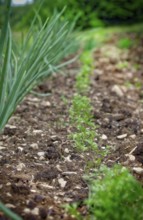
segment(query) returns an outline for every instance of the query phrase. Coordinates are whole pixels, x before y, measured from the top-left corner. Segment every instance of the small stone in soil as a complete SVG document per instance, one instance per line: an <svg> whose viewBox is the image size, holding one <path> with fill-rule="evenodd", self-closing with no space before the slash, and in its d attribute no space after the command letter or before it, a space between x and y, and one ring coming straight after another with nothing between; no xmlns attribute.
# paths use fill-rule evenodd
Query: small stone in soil
<svg viewBox="0 0 143 220"><path fill-rule="evenodd" d="M107 140L107 137L104 133L101 137L102 140Z"/></svg>
<svg viewBox="0 0 143 220"><path fill-rule="evenodd" d="M128 154L124 155L127 156L129 161L132 162L136 161L135 160L135 156L133 155Z"/></svg>
<svg viewBox="0 0 143 220"><path fill-rule="evenodd" d="M24 163L19 163L16 168L18 170L16 171L21 171L26 167Z"/></svg>
<svg viewBox="0 0 143 220"><path fill-rule="evenodd" d="M124 95L124 94L122 90L118 85L114 85L111 90L113 92L118 96L121 97L125 96Z"/></svg>
<svg viewBox="0 0 143 220"><path fill-rule="evenodd" d="M39 215L39 209L40 208L36 207L30 212L34 215Z"/></svg>
<svg viewBox="0 0 143 220"><path fill-rule="evenodd" d="M143 168L139 167L135 167L134 166L133 171L138 174L143 174Z"/></svg>
<svg viewBox="0 0 143 220"><path fill-rule="evenodd" d="M36 154L40 157L45 155L45 152L39 152Z"/></svg>
<svg viewBox="0 0 143 220"><path fill-rule="evenodd" d="M121 140L122 139L126 138L127 136L127 134L124 134L117 136L117 139Z"/></svg>
<svg viewBox="0 0 143 220"><path fill-rule="evenodd" d="M63 178L59 178L58 181L62 189L63 188L64 188L67 182L67 180L66 182Z"/></svg>
<svg viewBox="0 0 143 220"><path fill-rule="evenodd" d="M32 143L30 146L30 148L37 150L38 148L38 144L36 143Z"/></svg>

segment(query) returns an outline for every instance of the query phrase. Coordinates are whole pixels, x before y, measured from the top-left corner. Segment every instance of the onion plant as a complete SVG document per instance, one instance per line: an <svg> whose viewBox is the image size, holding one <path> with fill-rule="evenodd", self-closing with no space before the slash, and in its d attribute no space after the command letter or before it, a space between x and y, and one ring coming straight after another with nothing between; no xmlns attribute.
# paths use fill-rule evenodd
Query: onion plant
<svg viewBox="0 0 143 220"><path fill-rule="evenodd" d="M22 220L22 218L15 213L9 209L2 203L0 201L0 211L2 211L5 215L6 216L10 218L12 220ZM3 215L3 218L1 215L1 218L6 219Z"/></svg>
<svg viewBox="0 0 143 220"><path fill-rule="evenodd" d="M0 66L1 64L0 73L0 133L4 127L8 120L15 110L17 106L23 99L28 92L45 77L49 76L52 72L56 70L66 64L66 63L59 64L59 62L67 53L73 45L73 39L70 39L71 33L73 26L66 21L61 21L61 13L55 13L52 18L46 20L43 25L37 12L28 31L28 32L24 38L21 47L17 47L17 51L14 46L12 34L9 22L9 19L11 0L7 0L7 4L6 17L5 22L1 31L0 46Z"/></svg>

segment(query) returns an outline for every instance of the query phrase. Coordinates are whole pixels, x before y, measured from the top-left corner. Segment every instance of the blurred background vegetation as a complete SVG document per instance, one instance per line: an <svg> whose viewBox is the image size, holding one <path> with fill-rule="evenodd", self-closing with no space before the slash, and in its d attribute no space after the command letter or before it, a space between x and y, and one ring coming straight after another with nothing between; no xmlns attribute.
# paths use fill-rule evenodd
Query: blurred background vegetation
<svg viewBox="0 0 143 220"><path fill-rule="evenodd" d="M40 15L43 21L52 14L54 10L58 10L58 11L62 10L64 6L68 6L67 7L63 15L63 19L65 17L71 20L78 18L77 20L76 27L82 29L87 29L96 27L118 25L131 24L143 21L143 0L85 0L47 0L43 0L40 12ZM12 26L16 29L27 28L30 24L34 14L34 9L38 8L41 1L37 0L33 0L33 4L26 4L23 6L16 6L12 8L11 15L11 22ZM2 25L5 13L4 8L5 0L0 0L0 27Z"/></svg>

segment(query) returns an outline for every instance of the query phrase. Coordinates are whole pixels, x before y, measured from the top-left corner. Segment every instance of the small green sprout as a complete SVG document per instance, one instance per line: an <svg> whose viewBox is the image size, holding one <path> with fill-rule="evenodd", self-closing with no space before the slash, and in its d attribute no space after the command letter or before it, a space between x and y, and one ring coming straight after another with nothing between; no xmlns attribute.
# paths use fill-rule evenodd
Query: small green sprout
<svg viewBox="0 0 143 220"><path fill-rule="evenodd" d="M124 49L128 49L132 47L133 45L133 41L131 39L127 38L122 38L124 39L120 39L117 44L119 48Z"/></svg>

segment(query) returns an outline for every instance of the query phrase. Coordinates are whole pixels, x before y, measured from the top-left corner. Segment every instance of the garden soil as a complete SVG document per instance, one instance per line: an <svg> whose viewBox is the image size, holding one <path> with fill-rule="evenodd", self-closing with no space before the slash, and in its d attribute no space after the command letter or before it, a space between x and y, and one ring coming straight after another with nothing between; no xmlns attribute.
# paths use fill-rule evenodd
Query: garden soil
<svg viewBox="0 0 143 220"><path fill-rule="evenodd" d="M69 135L73 129L69 120L69 112L72 98L75 92L75 76L79 73L80 67L80 63L76 62L71 64L61 73L56 73L35 89L38 92L48 94L47 96L41 97L31 94L26 97L9 121L0 137L0 199L5 205L18 214L25 220L38 220L43 219L66 220L70 220L74 219L65 212L64 205L74 202L79 202L79 210L82 214L85 220L89 212L82 202L88 197L88 184L84 176L94 171L95 161L101 156L88 149L84 152L79 152L69 138ZM108 156L101 162L111 167L115 164L120 163L124 166L128 167L131 173L142 183L143 181L143 84L143 38L140 34L131 33L123 34L115 34L100 47L95 49L93 54L94 58L94 70L91 79L90 90L87 95L91 99L93 119L97 128L95 132L95 141L100 149L104 151L108 146L109 150ZM118 46L119 39L129 37L134 43L130 49L120 49ZM0 211L0 220L7 220L8 218Z"/></svg>

